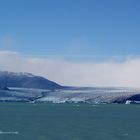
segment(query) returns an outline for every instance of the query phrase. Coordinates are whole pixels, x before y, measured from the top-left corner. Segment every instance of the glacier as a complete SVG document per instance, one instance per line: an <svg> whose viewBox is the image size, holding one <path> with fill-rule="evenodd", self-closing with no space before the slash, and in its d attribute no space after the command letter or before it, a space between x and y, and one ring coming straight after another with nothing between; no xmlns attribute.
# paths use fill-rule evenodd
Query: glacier
<svg viewBox="0 0 140 140"><path fill-rule="evenodd" d="M56 89L50 90L26 88L22 88L16 87L18 88L12 87L8 87L8 90L5 90L1 89L0 92L0 101L19 102L41 103L49 102L56 103L87 103L94 104L98 104L118 103L128 103L128 101L130 101L134 103L139 103L140 101L140 88L136 88L112 87L66 87L62 89Z"/></svg>

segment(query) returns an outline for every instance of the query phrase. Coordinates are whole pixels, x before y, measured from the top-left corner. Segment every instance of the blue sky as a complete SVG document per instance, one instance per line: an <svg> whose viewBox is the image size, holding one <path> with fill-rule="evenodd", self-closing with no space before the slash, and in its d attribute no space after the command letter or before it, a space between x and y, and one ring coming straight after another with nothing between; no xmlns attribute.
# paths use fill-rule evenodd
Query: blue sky
<svg viewBox="0 0 140 140"><path fill-rule="evenodd" d="M83 86L131 86L140 87L140 74L139 76L140 67L140 0L0 0L0 70L5 70L17 72L28 72L45 77L62 85Z"/></svg>
<svg viewBox="0 0 140 140"><path fill-rule="evenodd" d="M103 56L124 55L140 55L140 0L0 0L0 40L1 50L7 50L16 51L26 55L78 55L84 56L89 55Z"/></svg>

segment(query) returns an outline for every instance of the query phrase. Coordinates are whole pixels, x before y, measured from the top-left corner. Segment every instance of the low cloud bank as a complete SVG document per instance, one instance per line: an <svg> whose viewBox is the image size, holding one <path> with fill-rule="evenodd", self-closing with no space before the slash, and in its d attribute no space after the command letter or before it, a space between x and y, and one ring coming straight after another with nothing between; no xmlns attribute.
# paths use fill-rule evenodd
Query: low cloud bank
<svg viewBox="0 0 140 140"><path fill-rule="evenodd" d="M114 61L92 62L77 62L67 61L64 59L59 59L53 58L55 59L44 57L42 58L35 56L30 57L24 56L17 52L7 51L0 51L0 70L4 71L23 72L29 72L34 74L37 75L43 76L51 80L58 82L59 84L73 86L119 86L123 87L125 86L136 87L140 87L140 58L135 58L127 59L121 63Z"/></svg>

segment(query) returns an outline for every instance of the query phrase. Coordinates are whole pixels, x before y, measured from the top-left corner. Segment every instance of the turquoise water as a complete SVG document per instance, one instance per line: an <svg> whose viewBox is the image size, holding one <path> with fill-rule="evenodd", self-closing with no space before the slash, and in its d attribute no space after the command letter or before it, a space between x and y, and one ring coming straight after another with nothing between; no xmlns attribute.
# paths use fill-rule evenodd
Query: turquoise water
<svg viewBox="0 0 140 140"><path fill-rule="evenodd" d="M0 103L0 140L140 140L140 105L98 105L76 104L38 104L16 103ZM16 132L18 133L11 133Z"/></svg>

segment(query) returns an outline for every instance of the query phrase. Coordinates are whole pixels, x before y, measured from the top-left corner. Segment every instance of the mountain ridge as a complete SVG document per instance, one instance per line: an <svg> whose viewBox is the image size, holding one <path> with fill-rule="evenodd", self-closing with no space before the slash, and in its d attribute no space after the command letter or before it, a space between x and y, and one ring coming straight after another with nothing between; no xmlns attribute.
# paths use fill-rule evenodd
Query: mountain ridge
<svg viewBox="0 0 140 140"><path fill-rule="evenodd" d="M58 84L57 83L47 79L48 78L45 78L41 76L37 76L30 73L9 72L10 71L0 71L0 86L1 88L6 87L16 87L27 88L44 89L58 89L62 88L62 86Z"/></svg>
<svg viewBox="0 0 140 140"><path fill-rule="evenodd" d="M127 88L99 87L74 87L62 86L58 84L43 77L34 75L29 73L18 73L6 71L0 71L0 102L30 102L34 103L37 102L43 102L64 103L88 103L92 104L111 103L127 103L125 104L134 103L139 103L140 105L140 88L137 89L133 88Z"/></svg>

